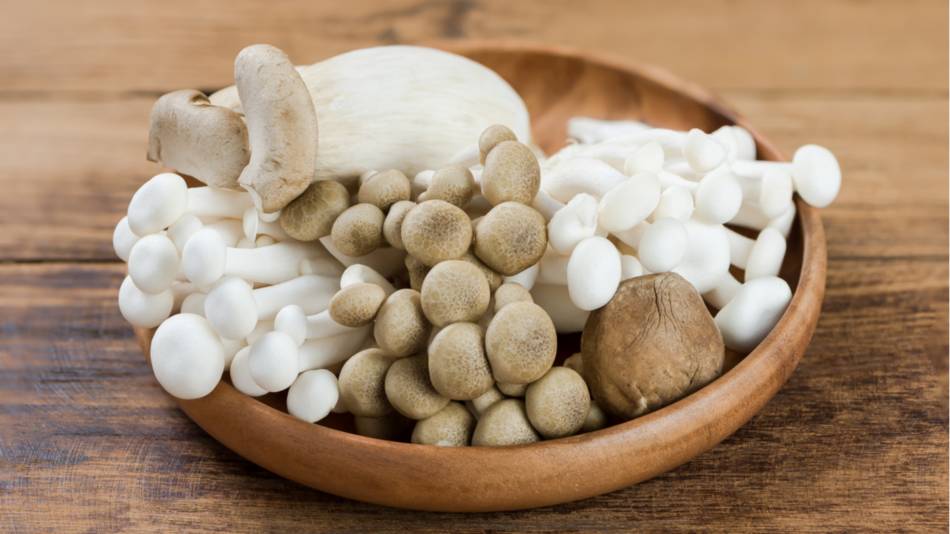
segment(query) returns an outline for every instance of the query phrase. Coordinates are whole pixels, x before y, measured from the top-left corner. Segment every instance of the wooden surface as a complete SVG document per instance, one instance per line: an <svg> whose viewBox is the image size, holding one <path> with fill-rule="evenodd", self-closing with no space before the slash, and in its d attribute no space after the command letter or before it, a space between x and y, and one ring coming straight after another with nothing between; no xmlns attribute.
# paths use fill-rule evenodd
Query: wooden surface
<svg viewBox="0 0 950 534"><path fill-rule="evenodd" d="M948 189L947 4L941 0L760 2L755 0L590 2L432 1L265 2L40 2L6 3L0 28L0 160L0 409L0 531L258 531L262 529L404 531L781 530L946 530L947 520ZM563 44L653 63L716 91L787 152L808 141L829 146L840 158L845 180L839 200L823 212L829 259L826 301L814 340L794 376L765 409L731 438L692 462L647 483L582 502L525 512L460 516L397 511L329 496L272 476L217 444L180 413L155 383L114 303L123 270L111 254L110 233L136 186L156 169L144 159L148 108L160 92L181 87L213 88L229 83L232 57L244 43L270 41L301 62L369 44L463 37L521 39Z"/></svg>

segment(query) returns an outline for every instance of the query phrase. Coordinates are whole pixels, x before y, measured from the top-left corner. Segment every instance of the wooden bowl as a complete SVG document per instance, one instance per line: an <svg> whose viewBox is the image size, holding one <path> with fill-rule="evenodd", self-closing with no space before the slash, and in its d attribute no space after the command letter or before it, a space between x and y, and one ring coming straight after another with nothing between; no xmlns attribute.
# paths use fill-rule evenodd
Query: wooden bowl
<svg viewBox="0 0 950 534"><path fill-rule="evenodd" d="M672 469L716 445L750 419L776 393L797 366L815 329L823 296L826 270L825 237L817 211L798 200L798 212L782 274L795 290L790 306L773 331L754 351L713 383L673 404L642 417L595 432L523 446L447 448L371 439L321 424L307 424L272 406L283 401L263 402L243 395L223 380L207 398L179 402L181 409L215 439L245 458L277 474L313 488L349 498L396 507L438 511L493 511L529 508L582 499L626 487ZM557 49L508 44L469 43L444 46L489 66L510 82L523 97L531 113L536 140L548 152L557 149L565 139L565 121L573 115L640 119L656 125L680 129L695 127L711 131L724 124L740 124L755 133L760 158L778 160L781 154L746 122L708 92L658 69ZM136 331L146 355L152 332Z"/></svg>

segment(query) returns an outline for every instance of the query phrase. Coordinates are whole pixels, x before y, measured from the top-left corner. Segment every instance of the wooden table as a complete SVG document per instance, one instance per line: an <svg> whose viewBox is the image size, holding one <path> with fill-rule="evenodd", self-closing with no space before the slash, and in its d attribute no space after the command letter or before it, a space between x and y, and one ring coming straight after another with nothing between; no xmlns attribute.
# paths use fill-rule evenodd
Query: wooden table
<svg viewBox="0 0 950 534"><path fill-rule="evenodd" d="M0 313L0 531L223 531L298 530L439 531L751 530L842 531L946 528L948 507L948 202L947 3L941 0L760 2L756 0L571 2L456 1L234 2L138 1L60 2L38 0L7 4L0 22ZM322 494L270 475L217 444L181 414L156 384L114 302L124 268L113 255L109 236L136 186L158 169L144 159L148 111L156 96L179 87L216 88L230 83L233 56L244 44L270 41L300 63L371 44L467 37L521 39L563 44L654 63L717 91L788 152L809 141L834 149L844 169L844 187L836 203L823 212L828 239L829 273L823 315L807 355L790 382L756 418L711 452L655 480L587 501L526 512L461 516L391 510Z"/></svg>

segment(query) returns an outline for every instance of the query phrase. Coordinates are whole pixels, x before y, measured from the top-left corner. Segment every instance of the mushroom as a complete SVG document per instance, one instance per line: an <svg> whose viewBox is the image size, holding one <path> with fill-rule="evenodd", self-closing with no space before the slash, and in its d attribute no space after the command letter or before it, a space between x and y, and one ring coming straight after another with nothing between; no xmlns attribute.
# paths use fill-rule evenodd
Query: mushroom
<svg viewBox="0 0 950 534"><path fill-rule="evenodd" d="M260 212L271 213L278 211L300 195L314 179L317 151L317 117L307 87L285 53L272 46L259 44L244 48L235 59L235 83L247 123L249 143L251 148L250 161L240 174L239 183L251 193Z"/></svg>
<svg viewBox="0 0 950 534"><path fill-rule="evenodd" d="M777 276L781 268L786 250L786 240L779 231L773 228L764 228L754 241L734 231L726 229L730 245L730 259L732 264L744 270L745 281L764 276Z"/></svg>
<svg viewBox="0 0 950 534"><path fill-rule="evenodd" d="M507 399L494 403L479 419L472 437L472 445L479 446L504 446L525 444L537 442L540 438L529 422L523 401L514 399Z"/></svg>
<svg viewBox="0 0 950 534"><path fill-rule="evenodd" d="M431 340L428 347L428 375L435 390L448 398L455 400L470 400L478 398L491 388L494 382L484 348L484 335L481 327L474 323L461 322L451 324L440 330Z"/></svg>
<svg viewBox="0 0 950 534"><path fill-rule="evenodd" d="M735 177L728 171L708 173L699 183L695 190L695 206L693 215L696 219L709 224L723 224L733 219L738 212L743 201L743 191Z"/></svg>
<svg viewBox="0 0 950 534"><path fill-rule="evenodd" d="M392 284L379 273L373 269L367 266L359 264L355 264L346 268L340 277L340 288L344 289L352 285L360 283L365 283L374 284L382 288L387 296L393 293L395 289Z"/></svg>
<svg viewBox="0 0 950 534"><path fill-rule="evenodd" d="M505 141L518 141L514 132L506 126L499 124L495 124L483 130L478 140L479 162L484 166L487 156L492 149L499 144Z"/></svg>
<svg viewBox="0 0 950 534"><path fill-rule="evenodd" d="M598 219L598 200L585 192L574 196L563 208L555 212L548 223L548 238L550 246L560 254L569 255L573 249L580 241L594 235L597 229Z"/></svg>
<svg viewBox="0 0 950 534"><path fill-rule="evenodd" d="M339 374L340 395L347 409L356 416L369 417L381 417L391 412L392 408L386 396L385 387L385 380L389 368L395 360L379 349L370 348L353 355L343 366Z"/></svg>
<svg viewBox="0 0 950 534"><path fill-rule="evenodd" d="M339 399L339 390L337 378L332 372L325 370L311 370L300 374L288 390L287 399L287 408L289 413L297 418L310 423L314 423L321 420L327 416L337 403Z"/></svg>
<svg viewBox="0 0 950 534"><path fill-rule="evenodd" d="M293 384L299 373L298 347L295 341L287 334L277 331L273 331L266 334L252 344L248 357L248 366L249 372L254 382L263 389L269 392L277 392L285 390Z"/></svg>
<svg viewBox="0 0 950 534"><path fill-rule="evenodd" d="M349 193L343 185L333 180L322 180L311 183L303 193L282 209L279 218L279 224L292 238L304 241L311 241L329 235L331 231L333 223L339 215L349 207L350 203Z"/></svg>
<svg viewBox="0 0 950 534"><path fill-rule="evenodd" d="M245 346L238 351L233 358L230 366L229 373L232 385L239 391L244 394L253 397L258 397L266 394L268 392L259 386L252 378L248 364L248 358L250 351L250 346Z"/></svg>
<svg viewBox="0 0 950 534"><path fill-rule="evenodd" d="M561 285L536 284L531 290L533 301L543 308L549 315L558 333L580 332L583 328L591 311L579 309L571 300L568 287Z"/></svg>
<svg viewBox="0 0 950 534"><path fill-rule="evenodd" d="M662 218L649 225L643 233L638 245L639 261L646 270L656 273L669 271L677 267L682 261L686 253L688 245L688 237L685 225L681 221L670 218Z"/></svg>
<svg viewBox="0 0 950 534"><path fill-rule="evenodd" d="M505 276L503 280L504 283L515 283L520 285L530 291L534 286L539 275L540 268L538 263L536 263L515 274L510 276Z"/></svg>
<svg viewBox="0 0 950 534"><path fill-rule="evenodd" d="M383 226L385 215L381 209L374 204L362 203L349 207L339 215L333 223L330 236L336 249L349 256L359 257L371 253L383 244Z"/></svg>
<svg viewBox="0 0 950 534"><path fill-rule="evenodd" d="M494 206L505 202L512 201L530 205L538 191L540 186L541 174L540 167L534 153L525 145L516 141L503 141L492 147L485 160L481 178L481 188L483 196Z"/></svg>
<svg viewBox="0 0 950 534"><path fill-rule="evenodd" d="M405 250L401 235L403 221L408 213L416 206L416 203L408 200L399 201L390 206L385 218L383 225L383 238L393 247L401 250Z"/></svg>
<svg viewBox="0 0 950 534"><path fill-rule="evenodd" d="M141 237L136 235L131 229L128 223L128 217L124 216L117 224L113 233L112 241L114 250L116 254L122 261L127 262L130 256L131 250L134 245Z"/></svg>
<svg viewBox="0 0 950 534"><path fill-rule="evenodd" d="M559 202L566 203L578 194L586 193L598 199L627 179L625 175L610 165L598 159L579 157L566 160L543 173L541 187L546 193Z"/></svg>
<svg viewBox="0 0 950 534"><path fill-rule="evenodd" d="M590 410L590 396L587 385L579 373L566 367L553 367L541 378L528 386L525 395L526 412L533 427L546 439L551 439L573 435L581 429Z"/></svg>
<svg viewBox="0 0 950 534"><path fill-rule="evenodd" d="M400 289L389 296L378 312L374 326L374 336L380 348L393 357L404 357L418 352L424 349L429 336L430 326L423 311L419 292L411 289Z"/></svg>
<svg viewBox="0 0 950 534"><path fill-rule="evenodd" d="M784 280L776 276L765 276L748 281L740 287L733 298L716 314L715 323L721 332L726 346L734 350L745 353L749 352L766 337L784 313L792 297L791 289Z"/></svg>
<svg viewBox="0 0 950 534"><path fill-rule="evenodd" d="M466 261L458 260L447 260L439 263L432 268L426 276L421 287L421 305L427 319L433 324L440 327L453 323L462 321L475 322L487 311L491 296L489 283L478 267Z"/></svg>
<svg viewBox="0 0 950 534"><path fill-rule="evenodd" d="M340 263L347 267L357 264L365 265L385 276L392 276L398 273L403 267L406 251L392 247L381 247L363 256L352 256L345 254L335 247L331 236L326 236L319 239L320 243L328 253Z"/></svg>
<svg viewBox="0 0 950 534"><path fill-rule="evenodd" d="M433 386L429 379L428 361L426 355L422 354L404 358L398 359L391 364L385 376L384 387L387 399L396 411L409 418L418 420L427 418L438 412L449 403L449 399L441 395Z"/></svg>
<svg viewBox="0 0 950 534"><path fill-rule="evenodd" d="M200 286L209 286L223 276L232 275L253 282L265 284L275 284L292 279L301 273L301 261L318 258L323 254L322 250L313 244L290 241L278 243L260 248L246 249L227 247L218 233L210 229L204 228L193 235L186 243L182 253L181 262L182 270L187 278Z"/></svg>
<svg viewBox="0 0 950 534"><path fill-rule="evenodd" d="M153 177L144 183L133 195L128 207L128 224L134 234L140 236L156 233L172 225L186 212L201 217L220 217L241 218L246 208L252 205L251 197L244 192L208 187L188 188L183 178L175 173L163 173Z"/></svg>
<svg viewBox="0 0 950 534"><path fill-rule="evenodd" d="M180 261L178 251L173 242L166 235L152 234L139 239L133 246L129 255L128 266L129 275L139 289L147 293L160 293L170 288L178 273Z"/></svg>
<svg viewBox="0 0 950 534"><path fill-rule="evenodd" d="M544 218L534 209L521 203L509 201L497 205L480 220L475 231L475 240L474 249L475 255L491 269L505 276L512 276L537 263L545 252L547 245L547 235Z"/></svg>
<svg viewBox="0 0 950 534"><path fill-rule="evenodd" d="M460 447L469 445L472 432L475 426L475 419L462 404L455 402L449 402L445 407L433 415L416 423L411 436L411 443L432 445L446 447Z"/></svg>
<svg viewBox="0 0 950 534"><path fill-rule="evenodd" d="M151 161L158 162L215 187L236 187L239 175L248 162L249 155L247 130L241 115L228 108L212 105L204 93L194 90L179 90L164 95L157 100L151 111L147 158Z"/></svg>
<svg viewBox="0 0 950 534"><path fill-rule="evenodd" d="M585 310L593 310L606 304L613 296L621 280L622 275L620 255L616 247L606 238L594 236L581 241L574 249L567 265L567 284L571 300L578 309Z"/></svg>
<svg viewBox="0 0 950 534"><path fill-rule="evenodd" d="M120 312L125 319L134 326L142 328L154 328L168 318L174 308L174 296L171 288L157 293L150 293L144 292L137 287L130 276L126 276L119 288L118 301Z"/></svg>
<svg viewBox="0 0 950 534"><path fill-rule="evenodd" d="M494 316L485 333L485 347L493 375L498 382L514 384L527 384L539 378L552 366L556 355L557 341L555 327L551 319L540 306L529 302L515 302L504 307Z"/></svg>
<svg viewBox="0 0 950 534"><path fill-rule="evenodd" d="M152 339L150 347L150 361L155 376L159 383L169 394L181 399L196 399L206 396L214 389L220 380L225 367L225 350L219 338L205 318L191 314L178 314L167 319L157 329Z"/></svg>
<svg viewBox="0 0 950 534"><path fill-rule="evenodd" d="M805 202L817 208L827 207L836 197L840 189L841 179L840 165L834 155L826 148L817 145L809 144L801 147L795 152L792 162L748 161L735 161L730 165L735 174L752 177L763 177L768 169L783 169L790 172L796 190Z"/></svg>
<svg viewBox="0 0 950 534"><path fill-rule="evenodd" d="M216 331L224 337L231 339L243 339L251 333L259 320L273 319L281 309L290 304L299 304L306 313L314 313L322 311L326 308L335 291L336 279L314 275L303 275L296 278L270 286L252 289L248 283L237 277L226 278L212 288L205 299L205 315Z"/></svg>
<svg viewBox="0 0 950 534"><path fill-rule="evenodd" d="M357 202L371 204L383 211L388 210L390 206L399 201L409 201L411 185L409 179L401 172L394 169L376 172L361 181L357 196Z"/></svg>
<svg viewBox="0 0 950 534"><path fill-rule="evenodd" d="M468 250L472 240L472 226L468 215L458 207L445 201L436 199L421 202L406 214L401 227L401 238L407 252L428 266L433 266L441 261L457 259Z"/></svg>
<svg viewBox="0 0 950 534"><path fill-rule="evenodd" d="M332 319L340 324L350 327L360 327L372 322L382 304L387 297L387 293L378 285L370 283L356 283L340 289L330 301L328 311Z"/></svg>
<svg viewBox="0 0 950 534"><path fill-rule="evenodd" d="M694 210L694 199L690 188L682 185L675 185L664 188L659 201L651 216L653 221L663 218L669 218L684 221L691 218Z"/></svg>
<svg viewBox="0 0 950 534"><path fill-rule="evenodd" d="M629 229L643 221L651 214L659 203L661 192L659 183L655 175L648 173L638 173L612 188L601 197L597 222L599 226L610 232L616 232Z"/></svg>
<svg viewBox="0 0 950 534"><path fill-rule="evenodd" d="M420 202L433 199L440 199L462 208L467 206L473 197L476 187L475 179L471 171L467 167L456 165L451 165L437 170L432 176L429 184L425 191L417 197Z"/></svg>

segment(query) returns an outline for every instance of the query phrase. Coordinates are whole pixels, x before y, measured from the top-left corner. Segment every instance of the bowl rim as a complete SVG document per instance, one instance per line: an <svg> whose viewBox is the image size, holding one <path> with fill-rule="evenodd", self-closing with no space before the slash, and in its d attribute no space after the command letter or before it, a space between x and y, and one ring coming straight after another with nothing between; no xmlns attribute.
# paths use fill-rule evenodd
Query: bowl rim
<svg viewBox="0 0 950 534"><path fill-rule="evenodd" d="M203 403L215 396L220 402L244 404L245 417L258 421L267 418L287 426L287 433L309 432L312 440L332 443L332 447L345 447L368 457L388 458L391 463L435 462L446 466L454 464L491 465L492 461L507 455L507 462L517 462L516 456L560 457L567 453L565 447L578 448L577 453L594 454L602 447L625 449L623 443L642 435L657 436L674 424L700 428L704 434L697 445L673 451L666 460L656 458L653 466L641 468L636 476L613 476L599 484L580 484L569 498L553 500L539 495L511 505L501 505L489 497L468 507L447 507L443 502L417 503L410 497L368 496L359 491L351 492L337 484L327 491L360 500L393 506L432 510L482 511L519 509L579 499L617 489L650 478L679 465L719 443L748 421L781 387L795 369L815 328L824 292L826 259L825 239L821 220L817 210L809 206L796 196L796 221L800 227L802 254L798 282L787 310L767 337L734 367L706 386L679 400L649 414L595 431L563 438L507 447L442 447L384 440L306 422L239 392L224 379L209 396L194 400L176 400L184 412L207 432L220 441L215 428L202 422ZM662 68L604 55L585 53L572 48L511 41L452 41L426 44L461 54L518 52L566 57L629 73L657 84L673 93L679 93L709 108L726 122L746 127L754 137L761 153L773 160L786 160L777 149L739 114L708 90L679 78ZM309 477L270 465L256 454L225 444L241 456L284 477L315 487ZM135 328L135 333L147 359L151 334L155 331ZM734 399L728 393L737 389L755 388L755 399ZM717 421L725 412L733 415L728 422ZM667 439L668 446L677 448L676 439ZM801 349L791 347L804 339Z"/></svg>

